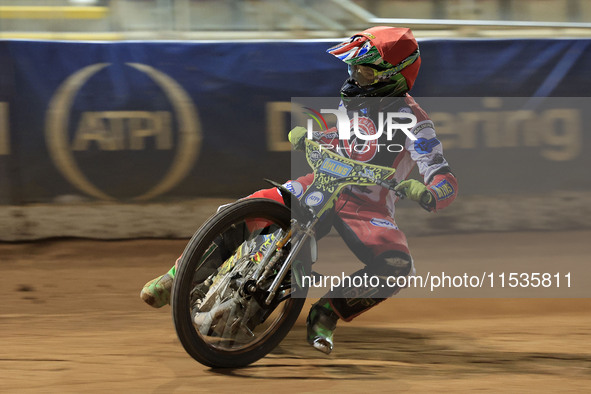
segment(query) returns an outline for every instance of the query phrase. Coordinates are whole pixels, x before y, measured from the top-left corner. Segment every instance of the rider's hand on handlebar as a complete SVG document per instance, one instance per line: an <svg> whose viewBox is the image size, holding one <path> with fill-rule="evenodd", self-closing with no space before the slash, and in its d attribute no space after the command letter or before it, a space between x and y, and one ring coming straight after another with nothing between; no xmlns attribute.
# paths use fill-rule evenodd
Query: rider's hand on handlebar
<svg viewBox="0 0 591 394"><path fill-rule="evenodd" d="M298 150L303 149L304 145L304 141L306 137L307 133L307 129L303 127L299 126L294 128L289 132L288 138L291 143L297 151Z"/></svg>
<svg viewBox="0 0 591 394"><path fill-rule="evenodd" d="M425 206L430 206L433 202L433 195L430 193L425 185L419 181L413 179L409 179L401 182L394 188L394 190L402 193L412 200L417 202Z"/></svg>

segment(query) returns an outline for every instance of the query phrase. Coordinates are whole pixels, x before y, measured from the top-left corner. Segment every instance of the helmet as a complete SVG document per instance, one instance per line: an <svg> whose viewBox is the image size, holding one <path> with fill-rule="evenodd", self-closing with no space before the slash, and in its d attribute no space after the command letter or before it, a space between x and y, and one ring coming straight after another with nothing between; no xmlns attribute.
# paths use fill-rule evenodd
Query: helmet
<svg viewBox="0 0 591 394"><path fill-rule="evenodd" d="M418 73L421 61L420 57L419 46L410 29L406 28L400 28L376 26L354 35L347 40L326 50L326 51L348 64L349 77L341 88L341 96L348 109L353 109L346 104L351 104L353 98L402 96L412 87ZM363 106L363 100L356 100L355 107Z"/></svg>

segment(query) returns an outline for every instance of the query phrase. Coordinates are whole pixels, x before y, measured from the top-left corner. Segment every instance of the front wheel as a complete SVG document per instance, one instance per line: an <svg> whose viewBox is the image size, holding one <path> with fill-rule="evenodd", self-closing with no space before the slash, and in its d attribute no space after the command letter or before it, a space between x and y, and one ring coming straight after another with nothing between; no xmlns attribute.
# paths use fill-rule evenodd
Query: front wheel
<svg viewBox="0 0 591 394"><path fill-rule="evenodd" d="M269 280L258 284L256 292L252 292L254 275L262 271L259 264L266 253L280 254L272 257L274 264L279 264L285 259L289 243L279 251L274 249L277 241L289 231L291 216L289 208L274 201L261 199L248 199L233 204L215 215L197 231L185 249L176 271L171 299L173 319L178 337L187 353L200 363L210 367L241 367L257 361L275 348L292 328L305 302L305 298L291 298L291 276L287 275L271 305L264 304L266 289L274 278L271 269Z"/></svg>

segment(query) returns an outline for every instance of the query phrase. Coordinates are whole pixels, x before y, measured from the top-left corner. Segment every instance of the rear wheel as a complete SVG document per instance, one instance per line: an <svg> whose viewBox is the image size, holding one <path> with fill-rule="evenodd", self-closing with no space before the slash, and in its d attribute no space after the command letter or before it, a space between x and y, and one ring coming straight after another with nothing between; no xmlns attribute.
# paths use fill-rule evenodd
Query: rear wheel
<svg viewBox="0 0 591 394"><path fill-rule="evenodd" d="M233 204L215 215L198 230L185 249L176 272L171 301L173 318L177 334L185 350L200 363L212 367L238 367L247 365L263 357L276 347L292 328L305 302L305 298L291 298L291 279L289 273L283 281L271 305L265 303L268 288L274 277L274 272L254 291L252 275L261 269L259 262L266 253L272 253L276 265L281 264L288 252L289 244L277 253L275 243L289 231L291 216L289 208L273 201L261 199L248 199Z"/></svg>

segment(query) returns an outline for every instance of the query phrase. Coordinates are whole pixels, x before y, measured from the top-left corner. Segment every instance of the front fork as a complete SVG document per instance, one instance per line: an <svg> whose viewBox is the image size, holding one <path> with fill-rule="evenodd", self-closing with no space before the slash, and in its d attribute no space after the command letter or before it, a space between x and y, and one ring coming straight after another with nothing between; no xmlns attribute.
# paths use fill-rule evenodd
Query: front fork
<svg viewBox="0 0 591 394"><path fill-rule="evenodd" d="M314 239L314 233L313 229L319 218L314 218L302 227L297 221L292 219L290 231L283 237L278 240L275 248L269 248L277 250L276 257L281 249L291 238L292 244L291 250L285 259L278 272L269 289L269 294L265 300L265 305L270 305L277 294L278 290L290 269L295 258L309 239ZM257 287L261 285L263 281L267 278L274 265L274 260L267 258L268 262L264 260L262 266L266 267L263 273L256 282ZM315 260L315 255L312 259Z"/></svg>

